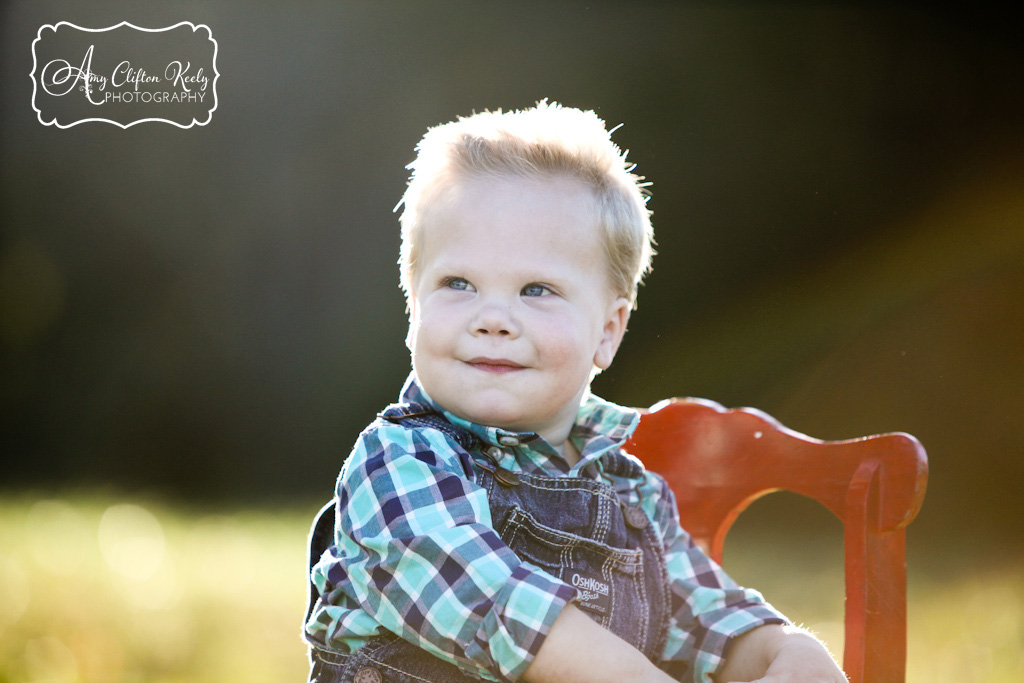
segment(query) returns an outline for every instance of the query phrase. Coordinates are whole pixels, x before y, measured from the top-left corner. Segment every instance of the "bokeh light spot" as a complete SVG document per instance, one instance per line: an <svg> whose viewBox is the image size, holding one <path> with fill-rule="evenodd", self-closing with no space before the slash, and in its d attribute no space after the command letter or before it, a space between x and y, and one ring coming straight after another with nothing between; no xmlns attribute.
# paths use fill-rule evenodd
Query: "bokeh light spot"
<svg viewBox="0 0 1024 683"><path fill-rule="evenodd" d="M153 514L144 508L133 504L119 504L109 507L104 513L99 524L99 546L103 557L112 570L127 579L142 581L154 576L163 564L166 548L165 535L161 524Z"/></svg>

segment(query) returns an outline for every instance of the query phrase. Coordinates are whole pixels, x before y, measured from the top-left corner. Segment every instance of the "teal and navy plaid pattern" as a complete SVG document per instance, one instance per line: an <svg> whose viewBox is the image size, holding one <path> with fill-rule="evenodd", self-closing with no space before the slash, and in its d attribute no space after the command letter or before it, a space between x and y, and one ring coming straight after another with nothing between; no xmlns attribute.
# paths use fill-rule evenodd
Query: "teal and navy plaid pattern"
<svg viewBox="0 0 1024 683"><path fill-rule="evenodd" d="M433 428L409 428L380 418L363 431L341 472L336 491L339 501L334 543L314 568L311 577L324 599L310 618L306 631L314 638L341 652L353 652L380 633L391 631L447 661L488 680L515 680L527 669L559 611L574 598L577 590L545 571L519 559L494 532L486 493L465 474L472 465L454 439ZM661 478L649 472L632 481L602 472L601 455L622 445L637 425L638 413L588 395L571 436L582 458L572 467L541 437L473 424L441 410L450 421L475 433L491 451L505 469L552 475L601 477L645 510L664 543L672 587L674 618L665 650L665 662L687 662L695 681L705 682L720 665L728 640L761 624L786 621L754 591L740 588L697 547L679 526L673 497ZM401 401L433 404L411 377L402 392Z"/></svg>

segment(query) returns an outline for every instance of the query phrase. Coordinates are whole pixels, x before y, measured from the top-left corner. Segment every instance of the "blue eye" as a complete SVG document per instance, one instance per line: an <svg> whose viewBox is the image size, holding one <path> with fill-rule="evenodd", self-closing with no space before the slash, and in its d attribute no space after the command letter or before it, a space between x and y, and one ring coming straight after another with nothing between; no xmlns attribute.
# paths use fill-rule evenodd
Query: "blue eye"
<svg viewBox="0 0 1024 683"><path fill-rule="evenodd" d="M544 295L550 293L549 287L535 283L526 286L522 289L521 294L527 297L539 297Z"/></svg>
<svg viewBox="0 0 1024 683"><path fill-rule="evenodd" d="M472 286L468 281L463 278L457 277L447 277L442 280L441 285L446 288L462 291L472 290Z"/></svg>

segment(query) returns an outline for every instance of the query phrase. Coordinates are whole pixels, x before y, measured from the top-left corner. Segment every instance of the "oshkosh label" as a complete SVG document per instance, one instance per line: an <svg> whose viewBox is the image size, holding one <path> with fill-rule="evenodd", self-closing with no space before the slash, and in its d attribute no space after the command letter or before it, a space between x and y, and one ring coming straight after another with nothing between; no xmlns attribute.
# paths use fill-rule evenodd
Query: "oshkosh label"
<svg viewBox="0 0 1024 683"><path fill-rule="evenodd" d="M209 123L217 106L216 82L219 77L216 67L218 46L208 26L183 22L164 28L153 29L141 28L125 22L103 29L83 28L64 21L41 26L32 44L33 66L31 77L33 81L32 105L41 124L65 128L91 121L110 123L125 128L144 122L162 122L185 128Z"/></svg>
<svg viewBox="0 0 1024 683"><path fill-rule="evenodd" d="M607 613L610 608L611 600L609 584L592 577L582 575L578 573L573 573L570 578L570 582L578 591L578 607L603 615Z"/></svg>

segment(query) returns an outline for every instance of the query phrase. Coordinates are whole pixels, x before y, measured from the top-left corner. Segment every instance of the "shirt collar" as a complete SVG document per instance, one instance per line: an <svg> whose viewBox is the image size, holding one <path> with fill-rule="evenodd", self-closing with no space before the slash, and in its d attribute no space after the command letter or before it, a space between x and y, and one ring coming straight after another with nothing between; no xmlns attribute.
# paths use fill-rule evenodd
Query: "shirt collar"
<svg viewBox="0 0 1024 683"><path fill-rule="evenodd" d="M529 457L544 456L544 460L550 461L559 469L567 473L578 470L601 457L610 450L621 447L634 431L639 421L638 411L615 404L587 392L577 415L576 421L570 433L570 438L581 455L579 462L570 469L562 456L545 440L534 432L519 432L473 423L449 412L432 400L417 382L414 373L410 373L402 390L401 401L426 404L437 410L452 423L470 431L486 444L521 451Z"/></svg>

